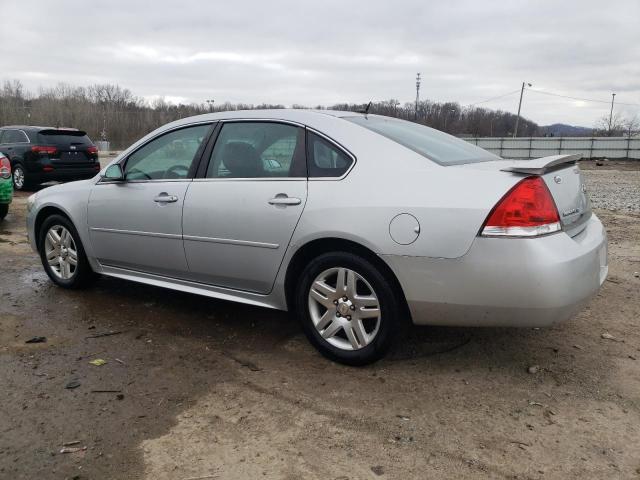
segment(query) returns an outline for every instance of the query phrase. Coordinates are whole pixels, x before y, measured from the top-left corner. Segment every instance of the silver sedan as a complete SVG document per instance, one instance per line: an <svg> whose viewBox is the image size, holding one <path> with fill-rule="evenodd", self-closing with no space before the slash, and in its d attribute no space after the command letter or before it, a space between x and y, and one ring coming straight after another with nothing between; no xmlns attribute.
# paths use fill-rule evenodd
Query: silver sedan
<svg viewBox="0 0 640 480"><path fill-rule="evenodd" d="M66 288L83 288L98 274L270 308L294 311L311 343L326 357L348 364L365 364L381 357L406 324L477 326L547 326L571 317L600 287L607 275L607 235L591 207L575 156L554 156L531 160L505 160L454 137L420 125L382 116L326 111L278 110L216 113L183 119L159 128L127 149L95 178L47 188L29 197L27 222L30 239L53 283Z"/></svg>

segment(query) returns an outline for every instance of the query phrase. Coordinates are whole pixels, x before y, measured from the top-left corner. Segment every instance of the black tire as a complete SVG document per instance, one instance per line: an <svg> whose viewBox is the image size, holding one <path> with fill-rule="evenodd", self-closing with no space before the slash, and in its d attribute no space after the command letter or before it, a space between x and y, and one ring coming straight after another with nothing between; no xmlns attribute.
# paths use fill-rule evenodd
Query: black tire
<svg viewBox="0 0 640 480"><path fill-rule="evenodd" d="M366 365L376 361L385 355L395 339L404 328L402 303L392 284L380 271L376 266L366 259L358 255L346 252L331 252L320 255L308 264L301 274L295 293L295 312L309 341L317 348L322 355L336 362L354 366ZM341 267L349 269L355 272L366 280L377 296L379 304L380 315L377 333L367 345L358 349L348 350L338 347L323 338L319 331L315 327L309 305L309 295L311 287L316 278L324 272L335 267ZM343 330L345 342L347 337Z"/></svg>
<svg viewBox="0 0 640 480"><path fill-rule="evenodd" d="M0 204L0 221L1 221L5 218L7 214L9 209L9 205L7 204Z"/></svg>
<svg viewBox="0 0 640 480"><path fill-rule="evenodd" d="M29 180L25 169L20 163L16 163L12 168L12 176L13 186L14 190L19 191L23 191L28 190L33 186ZM18 170L21 172L23 180L21 185L20 182L16 183L16 173Z"/></svg>
<svg viewBox="0 0 640 480"><path fill-rule="evenodd" d="M44 269L52 282L61 287L69 289L82 289L90 286L97 275L93 271L88 261L78 233L72 222L68 218L61 215L56 214L50 216L45 219L41 226L38 238L38 250ZM46 257L46 236L50 229L55 226L60 226L65 228L70 234L76 247L77 257L77 264L69 279L62 278L56 274Z"/></svg>

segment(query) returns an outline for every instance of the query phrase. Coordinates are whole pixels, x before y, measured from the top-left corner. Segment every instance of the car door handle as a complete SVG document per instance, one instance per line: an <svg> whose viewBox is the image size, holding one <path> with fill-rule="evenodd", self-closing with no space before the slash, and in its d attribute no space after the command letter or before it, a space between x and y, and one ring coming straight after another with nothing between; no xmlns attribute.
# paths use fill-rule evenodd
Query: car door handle
<svg viewBox="0 0 640 480"><path fill-rule="evenodd" d="M166 193L162 193L154 198L154 202L159 203L173 203L178 201L178 197L173 195L167 195Z"/></svg>
<svg viewBox="0 0 640 480"><path fill-rule="evenodd" d="M302 202L300 198L293 197L289 197L285 194L279 194L270 199L268 203L272 205L281 205L285 206L292 205L298 205Z"/></svg>

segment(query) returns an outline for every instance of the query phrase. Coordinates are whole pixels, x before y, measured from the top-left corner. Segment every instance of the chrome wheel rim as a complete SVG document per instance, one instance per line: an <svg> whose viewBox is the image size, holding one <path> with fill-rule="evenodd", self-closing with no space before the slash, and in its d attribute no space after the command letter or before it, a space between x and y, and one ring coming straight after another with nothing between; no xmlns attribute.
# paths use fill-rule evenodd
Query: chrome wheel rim
<svg viewBox="0 0 640 480"><path fill-rule="evenodd" d="M47 232L45 239L45 254L48 265L56 277L66 280L72 278L76 271L78 261L76 244L70 232L64 226L58 225L53 225Z"/></svg>
<svg viewBox="0 0 640 480"><path fill-rule="evenodd" d="M377 295L369 283L364 277L353 270L341 267L335 267L324 271L317 276L311 285L308 296L308 306L312 322L317 331L326 342L342 350L354 351L364 348L373 341L379 330L381 319L380 303Z"/></svg>
<svg viewBox="0 0 640 480"><path fill-rule="evenodd" d="M19 189L23 188L24 184L24 174L23 170L19 167L15 167L13 174L13 179L15 187Z"/></svg>

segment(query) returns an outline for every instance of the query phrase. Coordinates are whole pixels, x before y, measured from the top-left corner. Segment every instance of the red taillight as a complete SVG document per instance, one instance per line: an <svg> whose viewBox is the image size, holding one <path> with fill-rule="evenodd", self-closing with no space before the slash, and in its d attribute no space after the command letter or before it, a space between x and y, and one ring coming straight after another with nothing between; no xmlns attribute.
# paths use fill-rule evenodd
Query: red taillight
<svg viewBox="0 0 640 480"><path fill-rule="evenodd" d="M50 165L47 165L43 166L43 171L48 172L50 172L54 170L54 167Z"/></svg>
<svg viewBox="0 0 640 480"><path fill-rule="evenodd" d="M8 158L3 156L0 153L0 178L7 179L11 178L11 167L10 162Z"/></svg>
<svg viewBox="0 0 640 480"><path fill-rule="evenodd" d="M541 177L528 177L519 182L501 199L488 216L481 233L484 236L537 236L560 231L561 227L558 211L550 191Z"/></svg>
<svg viewBox="0 0 640 480"><path fill-rule="evenodd" d="M98 153L98 149L97 146L91 146L87 148L87 153L92 154L96 154Z"/></svg>
<svg viewBox="0 0 640 480"><path fill-rule="evenodd" d="M44 155L48 155L52 156L56 154L57 152L57 148L53 146L32 146L31 149L32 152Z"/></svg>

